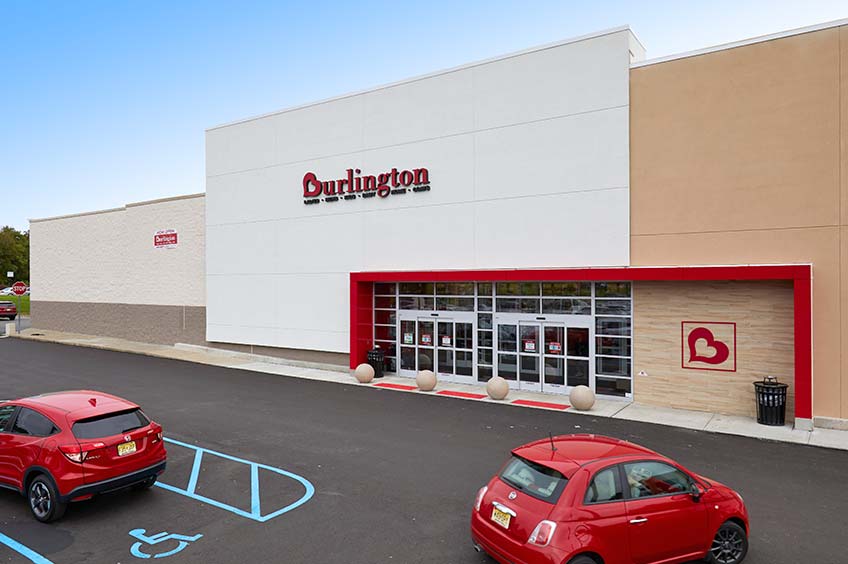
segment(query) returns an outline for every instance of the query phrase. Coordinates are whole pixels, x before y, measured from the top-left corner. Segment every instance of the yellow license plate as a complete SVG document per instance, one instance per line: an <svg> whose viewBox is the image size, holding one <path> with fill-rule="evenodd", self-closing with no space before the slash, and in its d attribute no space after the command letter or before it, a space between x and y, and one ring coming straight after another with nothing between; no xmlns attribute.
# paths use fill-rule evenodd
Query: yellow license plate
<svg viewBox="0 0 848 564"><path fill-rule="evenodd" d="M124 456L136 452L136 441L130 441L130 442L119 444L117 448L119 456Z"/></svg>
<svg viewBox="0 0 848 564"><path fill-rule="evenodd" d="M497 508L493 508L491 520L505 528L508 529L509 527L511 517L509 514L499 510Z"/></svg>

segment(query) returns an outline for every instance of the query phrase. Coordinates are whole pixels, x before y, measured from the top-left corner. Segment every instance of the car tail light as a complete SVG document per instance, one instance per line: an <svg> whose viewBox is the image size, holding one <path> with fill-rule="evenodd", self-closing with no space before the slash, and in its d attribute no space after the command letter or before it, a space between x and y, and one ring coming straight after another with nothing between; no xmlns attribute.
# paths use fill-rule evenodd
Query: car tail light
<svg viewBox="0 0 848 564"><path fill-rule="evenodd" d="M85 460L91 452L98 449L105 448L105 444L101 442L96 443L76 444L59 446L60 451L70 460L73 462L80 463L84 462Z"/></svg>
<svg viewBox="0 0 848 564"><path fill-rule="evenodd" d="M528 540L529 543L539 546L547 546L551 539L556 528L556 523L546 520L544 520L539 523L530 536Z"/></svg>
<svg viewBox="0 0 848 564"><path fill-rule="evenodd" d="M151 431L148 432L148 434L153 434L152 442L154 444L163 440L163 435L162 428L160 425L153 423Z"/></svg>
<svg viewBox="0 0 848 564"><path fill-rule="evenodd" d="M475 510L479 512L483 499L489 487L485 486L478 491L475 502Z"/></svg>

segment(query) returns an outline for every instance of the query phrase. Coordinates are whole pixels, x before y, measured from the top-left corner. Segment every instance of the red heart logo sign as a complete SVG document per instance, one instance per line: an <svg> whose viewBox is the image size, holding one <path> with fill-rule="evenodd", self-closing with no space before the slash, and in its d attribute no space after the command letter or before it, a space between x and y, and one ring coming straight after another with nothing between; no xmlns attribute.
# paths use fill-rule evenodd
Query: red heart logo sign
<svg viewBox="0 0 848 564"><path fill-rule="evenodd" d="M689 358L689 362L702 362L715 365L724 363L729 358L729 348L725 343L715 338L714 334L708 329L704 327L697 327L690 332L688 336ZM708 346L714 350L713 356L704 356L697 354L696 347L697 342L702 339L705 340Z"/></svg>

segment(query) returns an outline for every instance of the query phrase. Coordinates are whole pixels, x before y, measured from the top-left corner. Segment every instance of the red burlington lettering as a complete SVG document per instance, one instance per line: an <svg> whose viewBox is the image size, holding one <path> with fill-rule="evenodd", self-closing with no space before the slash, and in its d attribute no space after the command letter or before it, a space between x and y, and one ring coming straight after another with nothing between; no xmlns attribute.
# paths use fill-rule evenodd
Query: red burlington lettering
<svg viewBox="0 0 848 564"><path fill-rule="evenodd" d="M429 184L429 177L427 168L413 169L414 177L414 184L416 185Z"/></svg>
<svg viewBox="0 0 848 564"><path fill-rule="evenodd" d="M399 172L396 167L387 172L376 175L368 175L360 176L362 171L358 168L347 168L345 178L334 180L320 180L314 172L307 172L303 177L302 185L304 198L316 198L322 195L331 196L374 191L381 197L386 197L391 193L393 188L401 186L408 187L412 185L417 186L429 184L429 172L427 168L405 169Z"/></svg>
<svg viewBox="0 0 848 564"><path fill-rule="evenodd" d="M303 198L313 198L321 195L322 187L321 183L313 172L307 172L303 178Z"/></svg>
<svg viewBox="0 0 848 564"><path fill-rule="evenodd" d="M378 174L377 192L378 196L382 197L386 197L391 191L391 187L387 184L391 177L391 173L384 173L379 175Z"/></svg>

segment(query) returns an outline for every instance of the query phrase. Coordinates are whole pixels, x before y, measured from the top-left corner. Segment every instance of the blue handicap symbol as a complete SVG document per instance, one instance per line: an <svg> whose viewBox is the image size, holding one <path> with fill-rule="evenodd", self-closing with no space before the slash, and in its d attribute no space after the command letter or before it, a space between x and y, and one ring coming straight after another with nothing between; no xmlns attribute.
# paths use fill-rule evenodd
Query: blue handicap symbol
<svg viewBox="0 0 848 564"><path fill-rule="evenodd" d="M137 558L146 559L153 557L158 558L168 557L180 552L188 546L188 544L202 538L203 534L199 534L192 536L188 536L177 534L171 534L164 531L150 536L145 535L145 529L132 529L128 534L140 541L133 544L130 550L131 554ZM174 540L178 541L178 546L172 550L154 555L146 553L141 550L143 543L150 545L155 545L170 540Z"/></svg>

